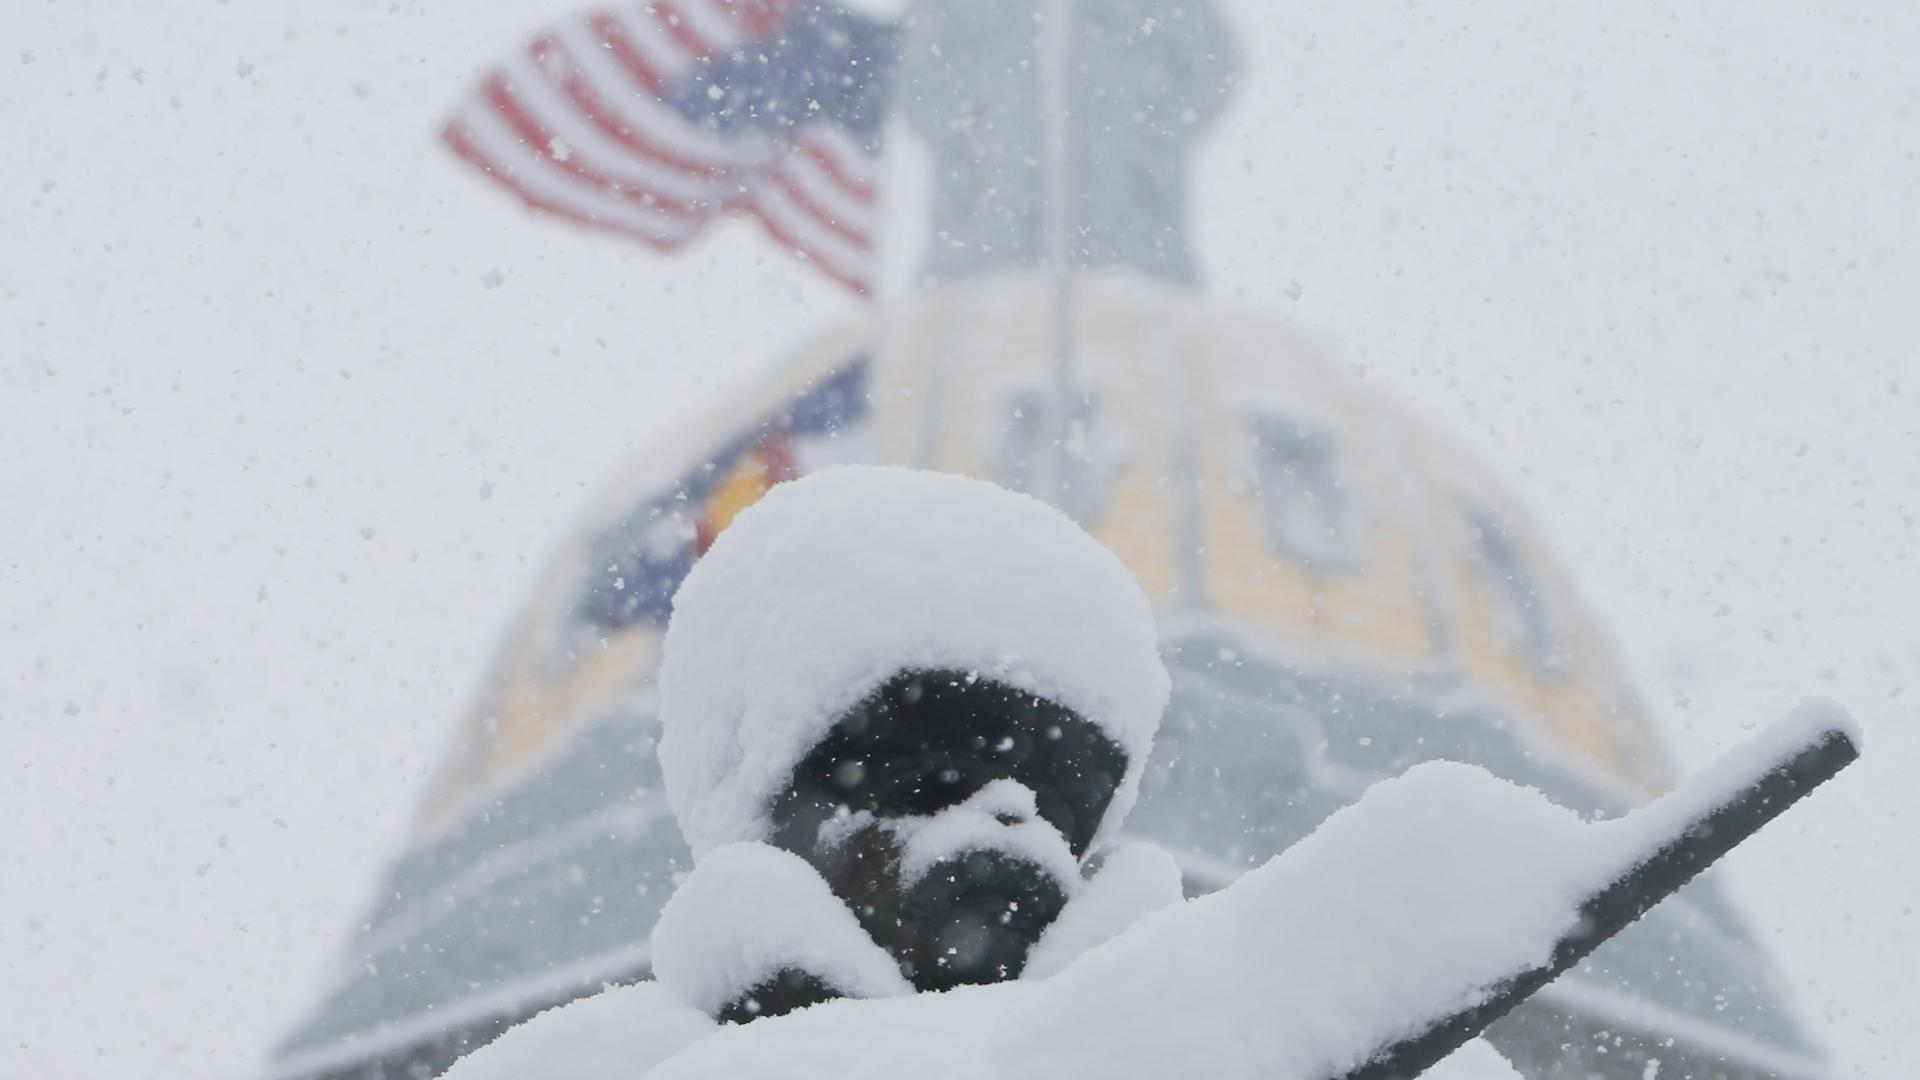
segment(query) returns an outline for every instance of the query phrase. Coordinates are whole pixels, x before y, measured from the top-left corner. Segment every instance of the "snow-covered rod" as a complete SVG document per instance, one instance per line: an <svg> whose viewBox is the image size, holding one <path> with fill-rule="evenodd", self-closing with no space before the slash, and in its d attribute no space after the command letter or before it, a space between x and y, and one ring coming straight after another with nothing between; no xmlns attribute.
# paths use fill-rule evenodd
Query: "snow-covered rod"
<svg viewBox="0 0 1920 1080"><path fill-rule="evenodd" d="M1426 1071L1570 968L1858 757L1857 732L1836 707L1803 706L1793 718L1726 755L1678 789L1650 805L1602 828L1619 834L1629 853L1626 872L1582 902L1575 929L1558 941L1547 963L1502 981L1482 1003L1446 1017L1383 1050L1358 1067L1332 1080L1408 1080Z"/></svg>

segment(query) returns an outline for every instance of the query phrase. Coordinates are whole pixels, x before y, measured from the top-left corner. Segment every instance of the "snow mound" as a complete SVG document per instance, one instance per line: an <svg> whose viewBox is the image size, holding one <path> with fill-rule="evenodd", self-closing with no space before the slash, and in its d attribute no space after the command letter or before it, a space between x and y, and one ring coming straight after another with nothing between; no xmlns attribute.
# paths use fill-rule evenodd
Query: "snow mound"
<svg viewBox="0 0 1920 1080"><path fill-rule="evenodd" d="M1020 979L1040 980L1056 973L1086 951L1121 934L1147 914L1184 901L1182 874L1169 853L1151 844L1130 841L1115 849L1102 863L1096 876L1082 885L1030 953Z"/></svg>
<svg viewBox="0 0 1920 1080"><path fill-rule="evenodd" d="M661 1064L654 1080L689 1080L754 1075L775 1061L783 1078L889 1078L910 1067L921 1080L985 1076L1047 1080L1061 1076L1097 1076L1112 1080L1188 1075L1315 1080L1340 1073L1447 1012L1478 1002L1505 976L1545 961L1557 939L1577 923L1579 903L1596 879L1591 827L1539 795L1469 766L1436 762L1379 785L1297 845L1221 892L1155 911L1046 978L877 1001L841 1001L721 1033ZM1472 1049L1430 1076L1496 1077L1497 1054Z"/></svg>
<svg viewBox="0 0 1920 1080"><path fill-rule="evenodd" d="M680 1002L670 990L651 982L613 988L541 1013L452 1065L444 1080L637 1080L663 1059L720 1029L712 1019Z"/></svg>
<svg viewBox="0 0 1920 1080"><path fill-rule="evenodd" d="M1040 1076L1069 1066L1103 1076L1191 1075L1321 1077L1339 1074L1388 1042L1417 1031L1423 1022L1475 1003L1502 977L1545 961L1557 939L1572 926L1593 874L1581 842L1586 828L1573 814L1473 766L1432 762L1377 786L1296 846L1222 891L1146 919L1127 934L1091 951L1052 980L1060 989L1037 1006L1005 1051ZM1102 1030L1092 1055L1070 1052L1049 1030ZM1154 1019L1160 1002L1182 1001L1179 1022Z"/></svg>
<svg viewBox="0 0 1920 1080"><path fill-rule="evenodd" d="M1595 827L1612 847L1616 873L1622 873L1643 862L1664 843L1683 832L1691 822L1705 818L1711 812L1731 801L1765 774L1789 761L1795 754L1832 734L1843 736L1858 748L1864 739L1858 723L1843 705L1821 696L1803 700L1785 716L1718 758L1678 787L1631 814Z"/></svg>
<svg viewBox="0 0 1920 1080"><path fill-rule="evenodd" d="M1023 1080L1079 1076L1126 1080L1179 1076L1326 1080L1490 997L1506 980L1544 965L1558 942L1581 930L1583 903L1710 813L1755 788L1757 781L1838 735L1857 740L1859 731L1839 707L1815 701L1715 763L1671 795L1618 821L1589 824L1539 795L1469 766L1436 761L1375 786L1304 840L1217 893L1181 904L1168 897L1169 868L1147 849L1119 848L1068 908L1057 928L1092 945L1077 957L1063 940L1033 979L888 998L838 1000L687 1041L678 1053L637 1058L631 1074L661 1080L778 1076L786 1080L960 1080L985 1076ZM1424 1075L1429 1080L1504 1080L1518 1075L1484 1043L1473 1042ZM568 1028L543 1019L522 1030L546 1031L545 1044L566 1055ZM577 1080L606 1074L553 1068L532 1073ZM509 1073L456 1073L453 1080L505 1080ZM537 1043L520 1037L513 1052L527 1055ZM1126 928L1127 911L1149 911Z"/></svg>
<svg viewBox="0 0 1920 1080"><path fill-rule="evenodd" d="M893 959L864 933L851 910L832 892L811 866L795 855L765 844L745 842L714 849L687 877L664 908L651 936L654 977L699 1011L711 1016L787 967L810 973L846 996L861 998L897 996L913 993Z"/></svg>
<svg viewBox="0 0 1920 1080"><path fill-rule="evenodd" d="M1111 839L1134 798L1169 689L1149 603L1122 563L1063 514L1037 500L974 479L898 468L841 467L778 486L738 516L691 572L676 595L659 677L664 730L660 750L668 797L697 858L727 842L768 838L767 808L805 754L846 710L903 669L965 669L1058 702L1105 730L1128 754L1128 768L1095 843Z"/></svg>
<svg viewBox="0 0 1920 1080"><path fill-rule="evenodd" d="M971 851L994 851L1017 855L1043 869L1072 897L1081 882L1079 864L1064 836L1038 814L1035 793L1016 781L1004 779L989 783L971 797L930 817L903 819L882 824L894 833L901 852L900 879L903 887L911 887L936 866Z"/></svg>

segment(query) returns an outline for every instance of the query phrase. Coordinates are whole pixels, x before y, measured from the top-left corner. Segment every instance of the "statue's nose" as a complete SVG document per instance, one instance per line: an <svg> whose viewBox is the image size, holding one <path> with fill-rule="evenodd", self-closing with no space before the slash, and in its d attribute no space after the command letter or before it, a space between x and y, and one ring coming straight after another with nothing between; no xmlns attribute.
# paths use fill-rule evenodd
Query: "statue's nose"
<svg viewBox="0 0 1920 1080"><path fill-rule="evenodd" d="M1001 778L988 783L964 801L962 805L986 813L1003 826L1018 826L1038 817L1036 793L1025 784L1010 778Z"/></svg>

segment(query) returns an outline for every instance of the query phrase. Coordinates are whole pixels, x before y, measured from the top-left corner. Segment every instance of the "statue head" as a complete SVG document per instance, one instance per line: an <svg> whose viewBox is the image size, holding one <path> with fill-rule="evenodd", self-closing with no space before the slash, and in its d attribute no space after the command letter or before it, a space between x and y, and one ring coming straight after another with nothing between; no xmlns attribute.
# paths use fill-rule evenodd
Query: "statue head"
<svg viewBox="0 0 1920 1080"><path fill-rule="evenodd" d="M1083 862L1114 835L1135 794L1169 688L1149 604L1119 560L1053 507L984 482L903 468L838 468L778 486L722 533L677 594L661 672L663 774L675 813L698 859L716 848L747 839L771 843L809 863L918 990L1010 978L1080 884Z"/></svg>
<svg viewBox="0 0 1920 1080"><path fill-rule="evenodd" d="M1030 951L1079 885L1080 869L1127 769L1127 753L1099 727L1059 703L965 670L906 670L891 677L846 713L802 761L772 807L772 843L806 859L852 910L872 940L888 950L916 990L935 990L1018 977Z"/></svg>

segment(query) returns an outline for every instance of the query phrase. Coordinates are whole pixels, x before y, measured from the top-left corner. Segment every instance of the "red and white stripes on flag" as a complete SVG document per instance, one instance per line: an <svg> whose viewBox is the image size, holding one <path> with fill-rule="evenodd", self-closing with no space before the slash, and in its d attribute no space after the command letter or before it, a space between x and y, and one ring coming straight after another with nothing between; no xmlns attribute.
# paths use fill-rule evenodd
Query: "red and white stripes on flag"
<svg viewBox="0 0 1920 1080"><path fill-rule="evenodd" d="M840 283L862 294L870 293L875 275L878 218L875 182L877 156L871 143L827 116L777 133L746 125L713 124L686 103L723 98L718 83L689 96L687 88L709 80L716 64L779 38L794 0L652 0L585 12L536 36L525 48L490 69L444 127L443 139L456 153L511 190L532 207L671 251L691 240L716 214L741 211L755 216L773 238Z"/></svg>

